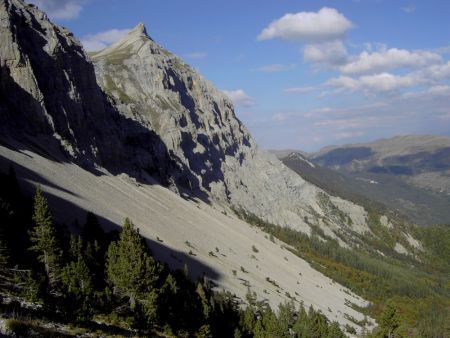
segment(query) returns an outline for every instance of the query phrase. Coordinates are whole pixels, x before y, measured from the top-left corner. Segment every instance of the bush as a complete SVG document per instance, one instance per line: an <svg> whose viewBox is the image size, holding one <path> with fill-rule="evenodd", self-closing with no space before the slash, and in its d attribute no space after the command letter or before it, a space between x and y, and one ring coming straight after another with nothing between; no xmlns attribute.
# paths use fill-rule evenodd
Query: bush
<svg viewBox="0 0 450 338"><path fill-rule="evenodd" d="M23 321L16 319L7 319L5 323L6 329L11 332L18 336L23 336L25 337L29 335L29 325Z"/></svg>

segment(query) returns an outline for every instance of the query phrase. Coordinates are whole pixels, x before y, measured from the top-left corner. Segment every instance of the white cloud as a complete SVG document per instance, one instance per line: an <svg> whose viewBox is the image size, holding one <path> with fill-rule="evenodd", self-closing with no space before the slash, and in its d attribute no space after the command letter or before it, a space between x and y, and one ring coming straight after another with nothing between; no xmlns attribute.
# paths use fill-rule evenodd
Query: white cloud
<svg viewBox="0 0 450 338"><path fill-rule="evenodd" d="M417 72L417 77L423 78L425 80L430 83L435 83L441 81L450 79L450 60L446 63L437 65L432 65Z"/></svg>
<svg viewBox="0 0 450 338"><path fill-rule="evenodd" d="M407 5L409 6L402 7L402 10L406 13L410 14L414 12L415 12L416 8L416 6L414 5Z"/></svg>
<svg viewBox="0 0 450 338"><path fill-rule="evenodd" d="M359 80L363 87L368 89L377 91L382 92L391 91L407 87L412 87L419 84L421 81L413 76L399 76L388 73L381 73L379 74L362 76Z"/></svg>
<svg viewBox="0 0 450 338"><path fill-rule="evenodd" d="M26 2L32 3L38 6L42 10L47 13L50 18L55 19L60 19L65 20L74 19L78 17L83 7L87 0L29 0Z"/></svg>
<svg viewBox="0 0 450 338"><path fill-rule="evenodd" d="M233 102L236 106L247 107L251 107L254 103L251 97L245 93L245 91L241 89L236 89L238 90L223 90L223 91Z"/></svg>
<svg viewBox="0 0 450 338"><path fill-rule="evenodd" d="M332 41L318 44L310 44L305 46L303 53L304 59L306 62L310 62L327 67L332 67L337 66L343 64L347 61L347 51L344 45L341 41Z"/></svg>
<svg viewBox="0 0 450 338"><path fill-rule="evenodd" d="M419 101L433 100L445 98L450 98L450 86L446 85L435 85L425 90L413 92L403 93L405 94L400 95L398 99L407 100L421 100Z"/></svg>
<svg viewBox="0 0 450 338"><path fill-rule="evenodd" d="M332 78L327 81L326 81L325 85L336 88L339 90L344 90L353 92L358 90L362 87L361 86L358 80L347 76L340 76L336 78Z"/></svg>
<svg viewBox="0 0 450 338"><path fill-rule="evenodd" d="M123 37L130 32L131 29L112 29L107 31L87 35L82 38L81 41L84 47L88 51L97 51L105 48L109 45L119 40Z"/></svg>
<svg viewBox="0 0 450 338"><path fill-rule="evenodd" d="M197 52L192 52L185 54L186 57L192 59L202 59L206 57L207 55L208 54L204 52L200 52L196 51Z"/></svg>
<svg viewBox="0 0 450 338"><path fill-rule="evenodd" d="M391 92L406 88L410 88L420 85L429 85L436 86L433 88L439 88L439 83L450 79L450 60L444 64L432 65L404 75L397 75L386 72L362 76L355 78L343 75L328 80L325 84L327 86L336 88L338 92L345 91L354 92L359 91L363 91L367 93Z"/></svg>
<svg viewBox="0 0 450 338"><path fill-rule="evenodd" d="M287 88L283 91L286 93L293 94L304 94L315 90L315 88L310 86L308 87L295 87Z"/></svg>
<svg viewBox="0 0 450 338"><path fill-rule="evenodd" d="M339 68L343 74L366 74L383 72L399 68L420 68L432 64L442 62L442 57L435 53L427 51L410 51L402 49L393 48L371 53L367 51L363 51L360 55Z"/></svg>
<svg viewBox="0 0 450 338"><path fill-rule="evenodd" d="M269 24L257 37L258 40L266 40L276 38L280 38L286 40L309 42L318 42L329 41L343 38L345 34L353 25L343 14L339 13L336 9L324 7L317 12L301 12L294 14L289 13Z"/></svg>
<svg viewBox="0 0 450 338"><path fill-rule="evenodd" d="M341 76L337 78L333 78L327 81L326 85L336 88L341 91L348 91L353 92L361 90L368 93L373 92L388 92L397 90L402 88L411 87L419 84L423 81L414 76L409 75L403 76L394 75L389 73L380 73L378 74L361 76L361 77L355 79L347 76Z"/></svg>
<svg viewBox="0 0 450 338"><path fill-rule="evenodd" d="M296 68L296 65L294 64L285 65L281 64L271 64L267 65L257 68L256 71L269 73L282 72L292 70Z"/></svg>

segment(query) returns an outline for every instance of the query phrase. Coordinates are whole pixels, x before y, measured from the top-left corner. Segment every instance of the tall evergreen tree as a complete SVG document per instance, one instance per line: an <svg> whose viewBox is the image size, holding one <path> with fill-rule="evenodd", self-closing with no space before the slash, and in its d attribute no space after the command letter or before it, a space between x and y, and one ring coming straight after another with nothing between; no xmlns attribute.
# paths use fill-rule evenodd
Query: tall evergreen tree
<svg viewBox="0 0 450 338"><path fill-rule="evenodd" d="M93 314L95 303L93 298L94 290L91 276L92 275L82 256L79 256L76 260L69 263L62 270L62 283L65 293L65 303L66 312L71 315L76 317L77 320L89 320Z"/></svg>
<svg viewBox="0 0 450 338"><path fill-rule="evenodd" d="M379 336L385 338L398 338L402 337L399 329L401 321L398 311L395 305L392 301L387 301L386 305L380 320L379 322L380 328Z"/></svg>
<svg viewBox="0 0 450 338"><path fill-rule="evenodd" d="M10 209L9 204L5 202L0 197L0 271L6 268L8 264L10 256L10 251L8 245L8 241L5 235L8 226L10 221L10 216L12 212Z"/></svg>
<svg viewBox="0 0 450 338"><path fill-rule="evenodd" d="M62 251L58 241L53 219L49 209L47 200L43 195L41 188L37 185L34 201L34 212L32 218L36 226L30 230L30 239L32 243L30 249L38 254L38 260L44 264L45 271L51 288L56 287L60 277L62 255Z"/></svg>
<svg viewBox="0 0 450 338"><path fill-rule="evenodd" d="M110 244L107 254L107 276L114 288L115 293L122 294L127 297L131 308L134 309L137 299L144 299L146 295L154 286L159 274L160 267L151 256L148 248L144 240L140 235L138 229L135 228L131 221L127 218L125 221L119 240Z"/></svg>

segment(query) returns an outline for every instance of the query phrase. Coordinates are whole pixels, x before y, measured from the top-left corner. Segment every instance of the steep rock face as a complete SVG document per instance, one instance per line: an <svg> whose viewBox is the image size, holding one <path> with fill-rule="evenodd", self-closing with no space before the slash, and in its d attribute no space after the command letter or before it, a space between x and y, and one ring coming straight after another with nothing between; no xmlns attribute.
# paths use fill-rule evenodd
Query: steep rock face
<svg viewBox="0 0 450 338"><path fill-rule="evenodd" d="M99 52L91 54L99 82L103 89L113 97L121 113L154 131L160 136L170 153L182 162L196 180L189 182L191 189L197 189L213 200L222 204L244 209L264 219L277 224L288 225L308 233L310 229L305 219L311 220L319 225L332 224L336 228L342 226L327 216L327 211L321 206L318 196L322 191L304 180L287 168L274 156L259 150L254 141L245 128L235 116L232 104L228 98L214 87L180 59L157 45L147 34L144 26L140 24L121 40L113 45ZM350 202L339 200L338 204L344 211L349 213L357 227L365 227L365 211ZM327 222L320 222L319 218L327 219Z"/></svg>
<svg viewBox="0 0 450 338"><path fill-rule="evenodd" d="M106 160L114 153L110 151L118 145L112 145L117 138L111 137L114 131L108 121L112 117L105 104L104 97L96 82L92 64L86 60L85 53L77 40L68 31L49 22L46 15L33 6L14 0L1 0L0 5L0 79L1 121L2 135L12 132L14 137L39 136L47 148L52 143L58 143L71 153L72 157L92 162Z"/></svg>
<svg viewBox="0 0 450 338"><path fill-rule="evenodd" d="M148 37L144 25L140 24L124 39L102 51L92 55L100 83L106 92L112 95L119 110L126 116L133 119L158 134L171 153L191 171L196 179L188 181L188 190L201 190L220 198L227 198L229 192L227 187L229 182L225 179L227 168L224 164L228 160L230 168L241 164L245 158L251 158L255 152L256 146L244 126L235 118L232 105L228 98L214 88L180 59L161 48Z"/></svg>
<svg viewBox="0 0 450 338"><path fill-rule="evenodd" d="M182 165L170 157L164 145L155 133L137 122L122 116L102 90L97 83L93 65L88 59L79 41L67 30L51 23L45 14L35 7L18 0L0 0L0 141L17 147L32 148L49 157L63 161L74 161L93 170L100 165L115 174L125 172L142 179L143 174L151 174L163 183L172 182L179 184L188 174L178 174L186 171ZM169 173L177 173L177 177L171 177Z"/></svg>

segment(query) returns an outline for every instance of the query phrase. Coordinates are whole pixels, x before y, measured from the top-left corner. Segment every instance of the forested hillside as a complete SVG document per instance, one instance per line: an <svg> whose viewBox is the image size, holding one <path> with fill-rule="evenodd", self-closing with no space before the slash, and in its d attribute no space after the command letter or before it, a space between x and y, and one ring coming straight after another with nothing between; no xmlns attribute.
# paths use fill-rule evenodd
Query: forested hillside
<svg viewBox="0 0 450 338"><path fill-rule="evenodd" d="M386 326L395 326L394 337L448 337L450 333L450 324L448 320L450 313L450 225L431 226L426 228L414 227L415 235L424 243L424 248L414 257L397 254L393 251L386 255L379 251L369 251L378 246L379 250L387 250L384 242L373 243L369 238L362 238L367 244L350 248L342 248L336 240L325 235L320 228L315 228L311 237L291 229L280 227L263 221L254 215L238 210L237 214L248 222L270 234L271 238L276 238L287 244L292 252L308 261L312 266L337 282L347 287L357 294L371 301L372 305L362 310L368 315L377 319L379 326L369 337L389 337ZM394 241L395 233L385 232L385 242ZM377 220L380 216L375 214L371 218L372 225L380 227Z"/></svg>

